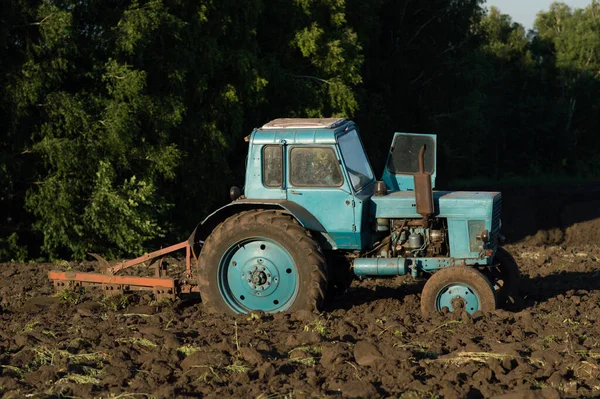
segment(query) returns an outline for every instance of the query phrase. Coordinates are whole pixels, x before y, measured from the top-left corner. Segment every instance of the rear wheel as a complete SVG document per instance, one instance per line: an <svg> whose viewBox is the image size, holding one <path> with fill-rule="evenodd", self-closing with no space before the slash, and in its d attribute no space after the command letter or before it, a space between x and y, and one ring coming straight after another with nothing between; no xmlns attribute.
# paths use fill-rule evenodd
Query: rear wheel
<svg viewBox="0 0 600 399"><path fill-rule="evenodd" d="M255 310L271 313L304 309L312 311L318 309L322 303L327 286L326 263L317 242L293 218L278 211L260 210L252 210L232 216L215 228L204 244L199 260L199 282L202 300L208 311L233 314L246 313Z"/></svg>
<svg viewBox="0 0 600 399"><path fill-rule="evenodd" d="M326 293L326 300L327 302L345 293L352 283L354 276L351 270L351 263L345 255L335 251L329 251L325 253L328 269L328 289Z"/></svg>
<svg viewBox="0 0 600 399"><path fill-rule="evenodd" d="M481 273L472 267L464 266L453 266L436 271L428 280L425 285L421 295L421 309L424 316L427 317L436 312L440 312L445 306L450 311L455 311L462 308L470 314L479 311L488 312L496 309L496 296L490 281Z"/></svg>

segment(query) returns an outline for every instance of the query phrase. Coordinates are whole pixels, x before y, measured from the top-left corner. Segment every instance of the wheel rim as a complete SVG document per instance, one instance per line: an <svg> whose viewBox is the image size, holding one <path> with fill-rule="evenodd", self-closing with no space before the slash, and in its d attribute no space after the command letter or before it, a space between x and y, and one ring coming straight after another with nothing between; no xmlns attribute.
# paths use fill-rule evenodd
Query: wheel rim
<svg viewBox="0 0 600 399"><path fill-rule="evenodd" d="M239 242L231 246L221 258L218 268L218 284L221 295L228 306L238 313L247 313L252 310L259 310L267 312L277 312L286 310L294 301L298 293L298 273L294 260L288 251L276 242L265 238L254 238Z"/></svg>
<svg viewBox="0 0 600 399"><path fill-rule="evenodd" d="M453 311L461 305L469 314L471 314L480 309L480 300L476 292L470 287L464 284L453 284L447 286L440 290L436 298L436 305L437 311L441 311L443 307L448 307L449 311Z"/></svg>

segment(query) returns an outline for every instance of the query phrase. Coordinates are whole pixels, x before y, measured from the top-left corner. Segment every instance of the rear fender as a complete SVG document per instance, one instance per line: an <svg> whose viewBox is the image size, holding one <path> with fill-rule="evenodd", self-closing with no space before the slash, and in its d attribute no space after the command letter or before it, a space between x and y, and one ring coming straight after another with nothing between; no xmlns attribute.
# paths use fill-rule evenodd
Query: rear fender
<svg viewBox="0 0 600 399"><path fill-rule="evenodd" d="M337 249L336 245L317 218L309 212L303 207L293 202L286 200L264 200L245 199L243 200L237 200L218 209L198 224L188 239L189 244L194 250L195 255L199 254L196 244L202 244L216 226L232 215L248 210L255 209L274 209L279 210L294 217L303 227L311 231L320 242L324 249Z"/></svg>

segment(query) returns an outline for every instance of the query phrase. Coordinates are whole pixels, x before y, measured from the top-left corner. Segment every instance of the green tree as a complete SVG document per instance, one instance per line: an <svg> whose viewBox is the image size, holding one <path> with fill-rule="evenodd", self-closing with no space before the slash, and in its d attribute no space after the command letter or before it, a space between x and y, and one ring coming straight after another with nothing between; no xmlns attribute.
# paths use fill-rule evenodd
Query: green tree
<svg viewBox="0 0 600 399"><path fill-rule="evenodd" d="M557 93L556 101L565 117L556 128L561 134L559 138L562 145L563 151L560 158L567 165L570 172L587 175L600 173L600 167L594 150L600 145L600 139L597 134L600 118L599 114L600 102L597 95L600 85L600 3L596 0L592 0L590 5L584 9L572 9L563 3L553 3L548 12L539 12L535 25L538 32L537 42L539 48L554 62L557 69L560 89Z"/></svg>
<svg viewBox="0 0 600 399"><path fill-rule="evenodd" d="M35 168L31 171L25 204L41 237L44 255L82 258L88 250L100 251L110 255L137 254L165 239L181 238L213 208L224 201L228 185L243 175L245 149L242 138L255 126L277 116L300 116L351 115L358 107L353 87L360 82L361 49L355 34L346 22L344 1L296 1L271 5L258 0L247 2L243 8L235 1L196 1L162 0L114 2L44 1L13 9L15 17L31 29L12 68L11 84L4 98L21 113L11 112L16 125L27 131L27 140L20 144L30 154ZM9 162L2 161L2 179L8 179L5 169Z"/></svg>

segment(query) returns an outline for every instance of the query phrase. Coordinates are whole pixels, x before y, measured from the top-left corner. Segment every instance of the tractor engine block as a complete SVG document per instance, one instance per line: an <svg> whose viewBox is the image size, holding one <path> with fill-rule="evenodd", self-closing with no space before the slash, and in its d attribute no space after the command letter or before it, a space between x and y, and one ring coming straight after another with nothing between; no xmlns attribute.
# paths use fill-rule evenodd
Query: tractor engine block
<svg viewBox="0 0 600 399"><path fill-rule="evenodd" d="M384 220L387 222L390 235L385 238L380 246L377 256L388 258L405 257L430 257L447 256L448 252L448 229L444 219L435 219L430 221L426 221L419 219L378 219L377 226L379 231L384 230Z"/></svg>

